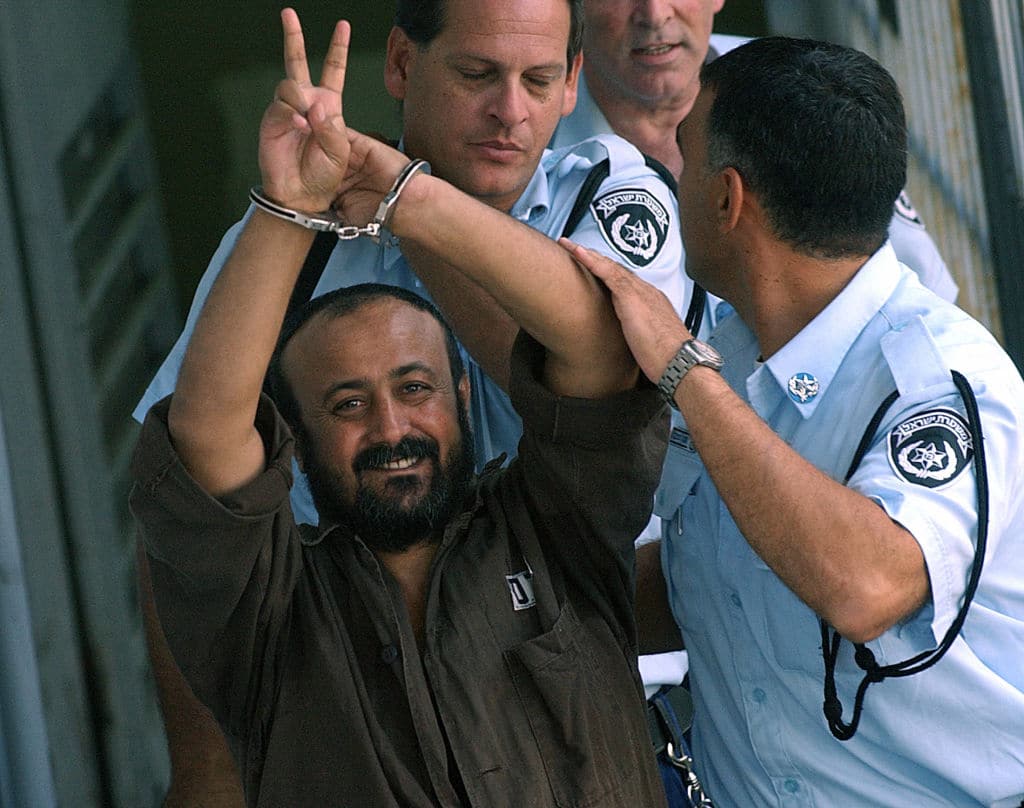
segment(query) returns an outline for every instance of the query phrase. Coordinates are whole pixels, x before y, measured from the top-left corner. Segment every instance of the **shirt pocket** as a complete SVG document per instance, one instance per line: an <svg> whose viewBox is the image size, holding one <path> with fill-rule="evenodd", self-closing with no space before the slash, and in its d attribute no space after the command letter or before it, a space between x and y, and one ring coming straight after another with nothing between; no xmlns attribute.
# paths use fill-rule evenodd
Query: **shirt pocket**
<svg viewBox="0 0 1024 808"><path fill-rule="evenodd" d="M576 808L620 805L617 796L636 775L636 763L631 752L650 740L629 737L637 722L623 721L623 716L642 709L638 691L625 660L606 625L600 624L607 633L607 643L592 634L594 626L583 626L571 602L564 603L552 630L504 652L514 687L528 721L555 800L563 808Z"/></svg>
<svg viewBox="0 0 1024 808"><path fill-rule="evenodd" d="M761 647L762 653L782 670L820 677L823 671L819 617L788 588L770 567L753 551L736 529L729 539L719 541L719 564L731 604L742 611L755 642Z"/></svg>

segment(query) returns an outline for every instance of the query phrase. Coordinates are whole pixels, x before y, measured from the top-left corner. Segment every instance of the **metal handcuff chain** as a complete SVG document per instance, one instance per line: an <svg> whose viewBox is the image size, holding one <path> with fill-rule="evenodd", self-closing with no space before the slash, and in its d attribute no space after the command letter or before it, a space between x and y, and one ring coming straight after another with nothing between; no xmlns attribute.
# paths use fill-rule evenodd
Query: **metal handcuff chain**
<svg viewBox="0 0 1024 808"><path fill-rule="evenodd" d="M685 786L687 797L694 808L714 808L712 800L705 792L695 773L693 758L682 750L676 750L672 741L668 741L665 748L666 755L671 763L681 771Z"/></svg>
<svg viewBox="0 0 1024 808"><path fill-rule="evenodd" d="M379 242L382 234L386 229L393 210L403 190L417 171L430 174L430 165L425 160L415 159L406 164L380 202L372 221L363 226L347 225L339 218L333 209L317 214L307 214L284 207L265 196L261 187L250 188L249 197L252 202L266 212L277 217L311 230L334 233L339 240L352 240L366 235L375 242Z"/></svg>
<svg viewBox="0 0 1024 808"><path fill-rule="evenodd" d="M981 424L976 398L966 378L954 369L952 378L964 404L973 445L976 481L978 526L975 551L962 605L939 645L904 661L884 666L878 664L872 651L863 644L855 644L855 662L866 672L857 690L851 719L848 724L842 720L843 707L837 695L835 669L842 637L821 620L822 654L825 666L823 711L831 732L840 741L850 740L857 731L862 713L867 689L873 683L889 678L906 677L923 671L937 663L953 644L965 621L980 579L986 550L989 521L989 495L987 469ZM858 447L844 482L848 482L859 465L885 413L899 395L895 391L885 399L872 419Z"/></svg>

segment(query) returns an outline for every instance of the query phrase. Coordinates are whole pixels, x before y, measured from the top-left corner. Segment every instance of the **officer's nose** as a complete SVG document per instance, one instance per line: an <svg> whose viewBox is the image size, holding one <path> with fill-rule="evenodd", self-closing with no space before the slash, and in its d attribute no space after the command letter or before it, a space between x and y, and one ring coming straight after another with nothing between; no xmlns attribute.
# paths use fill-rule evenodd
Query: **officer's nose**
<svg viewBox="0 0 1024 808"><path fill-rule="evenodd" d="M506 128L510 128L524 121L528 115L526 90L518 80L509 79L501 83L496 89L491 112Z"/></svg>

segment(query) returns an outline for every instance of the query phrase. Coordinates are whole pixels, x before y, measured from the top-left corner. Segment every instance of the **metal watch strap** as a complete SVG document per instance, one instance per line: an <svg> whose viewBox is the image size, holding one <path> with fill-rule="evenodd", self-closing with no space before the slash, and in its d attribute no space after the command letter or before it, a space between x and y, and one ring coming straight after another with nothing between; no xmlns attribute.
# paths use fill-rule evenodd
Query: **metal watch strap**
<svg viewBox="0 0 1024 808"><path fill-rule="evenodd" d="M418 171L430 172L430 166L425 160L417 159L410 162L404 167L379 205L373 220L363 227L344 224L332 209L321 213L306 214L285 207L264 196L261 186L250 188L249 197L254 204L270 214L308 229L325 232L333 232L339 240L349 240L364 236L368 236L376 242L380 240L381 233L385 229L400 195L414 174Z"/></svg>
<svg viewBox="0 0 1024 808"><path fill-rule="evenodd" d="M683 342L676 354L669 362L658 382L658 388L669 405L675 409L679 409L675 401L675 393L684 376L695 366L702 365L718 371L723 367L723 359L716 349L704 342L691 337Z"/></svg>

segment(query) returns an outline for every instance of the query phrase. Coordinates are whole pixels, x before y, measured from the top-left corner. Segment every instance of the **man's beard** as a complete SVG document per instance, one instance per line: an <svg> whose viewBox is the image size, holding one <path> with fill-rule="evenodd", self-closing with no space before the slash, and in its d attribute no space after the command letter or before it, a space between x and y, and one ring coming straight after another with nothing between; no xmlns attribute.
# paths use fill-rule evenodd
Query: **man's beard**
<svg viewBox="0 0 1024 808"><path fill-rule="evenodd" d="M405 437L394 446L380 444L361 451L352 462L358 485L353 503L345 502L337 476L321 460L311 446L306 447L305 469L310 489L322 523L331 522L349 527L372 551L401 552L422 541L438 541L445 525L455 516L463 501L473 476L474 466L474 443L465 407L460 399L457 404L460 440L448 453L442 467L437 442L430 438ZM361 472L400 458L421 459L433 464L429 488L419 499L407 505L401 501L423 483L411 475L398 475L386 480L382 491L373 490L362 482Z"/></svg>

